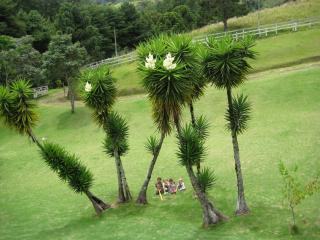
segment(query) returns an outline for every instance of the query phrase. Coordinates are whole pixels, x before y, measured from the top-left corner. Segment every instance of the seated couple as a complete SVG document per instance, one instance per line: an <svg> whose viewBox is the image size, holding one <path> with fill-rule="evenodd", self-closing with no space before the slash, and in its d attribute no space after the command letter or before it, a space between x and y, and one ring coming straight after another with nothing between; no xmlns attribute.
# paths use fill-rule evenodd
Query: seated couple
<svg viewBox="0 0 320 240"><path fill-rule="evenodd" d="M162 181L162 180L159 176L155 185L156 191L156 195L159 195L159 193L164 194L176 194L177 191L182 191L186 190L185 184L182 179L182 178L179 179L178 184L177 186L171 177L168 181L168 179Z"/></svg>

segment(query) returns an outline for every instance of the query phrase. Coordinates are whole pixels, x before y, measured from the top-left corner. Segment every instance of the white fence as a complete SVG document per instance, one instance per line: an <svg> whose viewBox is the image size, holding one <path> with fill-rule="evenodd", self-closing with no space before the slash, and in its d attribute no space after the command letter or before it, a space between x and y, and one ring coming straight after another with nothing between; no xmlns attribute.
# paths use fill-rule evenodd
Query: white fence
<svg viewBox="0 0 320 240"><path fill-rule="evenodd" d="M47 95L48 93L48 86L40 86L42 87L33 88L33 98L37 98L41 96Z"/></svg>
<svg viewBox="0 0 320 240"><path fill-rule="evenodd" d="M245 28L226 32L222 32L210 34L202 36L195 37L192 41L199 42L205 42L208 37L221 38L229 33L233 38L237 39L243 37L247 35L251 35L261 37L266 37L272 34L276 35L280 32L287 31L297 31L301 28L311 27L315 25L320 24L320 18L309 18L307 19L294 20L290 21L277 23L273 24L261 25L260 27L252 28ZM137 55L135 51L131 52L131 53L116 57L106 59L86 65L85 67L90 68L95 68L101 65L106 64L110 66L116 66L121 64L133 62L137 59Z"/></svg>

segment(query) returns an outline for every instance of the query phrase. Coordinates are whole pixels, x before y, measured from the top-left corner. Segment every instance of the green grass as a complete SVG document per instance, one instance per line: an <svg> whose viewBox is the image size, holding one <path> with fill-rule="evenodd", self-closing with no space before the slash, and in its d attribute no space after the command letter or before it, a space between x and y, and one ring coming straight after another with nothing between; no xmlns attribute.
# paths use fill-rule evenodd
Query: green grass
<svg viewBox="0 0 320 240"><path fill-rule="evenodd" d="M313 17L318 17L320 14L320 0L296 0L283 5L271 8L267 8L260 11L252 12L245 16L239 17L235 17L228 20L228 24L229 30L239 29L241 28L258 27L258 16L260 19L260 25L270 24L298 19L308 18ZM217 32L223 31L223 25L221 22L214 24L208 25L190 32L189 35L195 37Z"/></svg>
<svg viewBox="0 0 320 240"><path fill-rule="evenodd" d="M258 58L253 63L254 71L261 71L274 68L293 65L310 60L314 60L316 58L320 59L320 28L313 28L313 29L291 33L282 34L278 36L274 36L258 40L255 49L259 54ZM137 62L132 63L119 66L112 69L113 75L117 80L117 85L121 95L129 95L143 92L141 84L141 77L137 70ZM102 70L108 66L101 66Z"/></svg>
<svg viewBox="0 0 320 240"><path fill-rule="evenodd" d="M295 69L277 70L257 74L235 92L245 92L253 104L253 117L248 130L239 140L247 201L252 211L250 215L236 218L233 214L236 201L236 184L230 135L225 129L224 113L226 105L226 95L224 91L209 88L204 96L195 106L196 115L204 114L211 122L210 136L207 143L208 149L206 165L214 169L218 180L217 185L210 193L217 207L230 217L229 221L208 230L201 229L201 210L197 201L193 199L192 193L185 169L179 165L175 155L176 141L173 136L166 139L152 178L151 186L148 193L150 205L144 207L127 204L108 211L100 218L96 217L90 203L85 197L74 193L52 173L40 158L37 148L24 137L0 126L0 239L192 239L320 239L319 193L303 202L297 209L297 218L301 233L293 238L288 234L290 218L290 211L282 205L281 180L278 170L278 163L281 159L291 168L297 163L300 167L299 178L306 181L320 170L320 110L320 69L319 64L305 65ZM75 115L70 115L69 104L65 102L57 105L43 105L39 106L40 122L34 132L39 136L61 144L81 157L82 162L88 166L94 174L95 180L93 192L109 202L115 201L117 191L114 161L102 152L103 133L93 122L90 116L90 110L78 102ZM123 161L130 187L135 197L145 176L150 159L144 148L146 137L155 132L150 115L150 105L143 95L120 98L116 105L117 110L127 118L130 128L130 151ZM157 176L178 178L183 176L189 190L174 197L166 197L164 202L153 196L153 183ZM189 115L185 112L183 121L189 121Z"/></svg>

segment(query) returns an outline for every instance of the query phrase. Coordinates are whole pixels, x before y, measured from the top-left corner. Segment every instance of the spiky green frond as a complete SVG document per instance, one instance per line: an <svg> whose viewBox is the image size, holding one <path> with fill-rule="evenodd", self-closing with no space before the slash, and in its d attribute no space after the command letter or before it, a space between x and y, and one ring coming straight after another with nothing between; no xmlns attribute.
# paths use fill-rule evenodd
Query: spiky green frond
<svg viewBox="0 0 320 240"><path fill-rule="evenodd" d="M111 75L110 70L105 71L100 71L92 72L86 75L83 79L86 83L88 81L92 85L92 90L88 92L84 92L84 101L86 105L92 108L98 112L101 112L106 110L110 110L114 103L117 95L117 90L115 86L115 81Z"/></svg>
<svg viewBox="0 0 320 240"><path fill-rule="evenodd" d="M186 67L191 67L195 64L197 60L196 57L196 53L194 44L192 42L192 38L188 36L184 35L174 35L172 36L171 36L167 44L168 44L168 52L172 53L178 61L183 63Z"/></svg>
<svg viewBox="0 0 320 240"><path fill-rule="evenodd" d="M203 141L209 136L209 132L210 124L208 120L205 117L201 115L200 117L196 119L195 124L195 129L200 139Z"/></svg>
<svg viewBox="0 0 320 240"><path fill-rule="evenodd" d="M126 120L119 115L119 114L115 112L110 112L112 113L109 113L107 122L106 131L107 135L104 143L105 151L105 152L111 156L114 156L114 149L117 148L120 156L125 154L128 150L129 149L128 140L128 135L129 129Z"/></svg>
<svg viewBox="0 0 320 240"><path fill-rule="evenodd" d="M202 61L202 69L204 74L216 87L221 88L236 87L240 85L246 78L247 74L251 68L251 66L248 61L249 58L254 58L255 54L251 49L254 45L252 41L251 43L246 37L244 40L235 41L230 35L225 37L217 40L213 38L209 38L208 43L208 53L204 57Z"/></svg>
<svg viewBox="0 0 320 240"><path fill-rule="evenodd" d="M154 37L148 41L140 44L137 49L138 58L140 63L143 64L144 64L146 58L149 54L150 52L155 58L159 59L165 57L168 51L167 50L167 43L169 39L168 35L162 34L161 35Z"/></svg>
<svg viewBox="0 0 320 240"><path fill-rule="evenodd" d="M51 169L58 174L59 178L64 181L67 182L70 187L77 193L83 193L88 191L92 185L93 180L93 176L89 170L83 165L75 155L68 153L65 149L58 145L53 143L45 142L41 151L42 157Z"/></svg>
<svg viewBox="0 0 320 240"><path fill-rule="evenodd" d="M15 127L13 126L12 115L12 103L11 105L12 99L10 98L12 98L8 89L9 88L3 87L5 86L0 86L0 118L2 118L5 124L10 127Z"/></svg>
<svg viewBox="0 0 320 240"><path fill-rule="evenodd" d="M206 168L201 169L199 173L197 175L197 179L201 189L203 193L207 193L208 190L212 189L215 185L216 181L216 177L215 176L214 171L209 168L205 167Z"/></svg>
<svg viewBox="0 0 320 240"><path fill-rule="evenodd" d="M227 127L229 130L233 130L238 134L240 134L244 132L247 128L248 121L250 120L251 106L252 105L248 102L247 97L242 94L235 97L232 100L232 108L227 110L226 115L225 113L225 118L227 121Z"/></svg>
<svg viewBox="0 0 320 240"><path fill-rule="evenodd" d="M147 140L146 144L145 145L146 150L153 155L155 155L157 151L158 147L160 143L160 140L154 136L150 136Z"/></svg>
<svg viewBox="0 0 320 240"><path fill-rule="evenodd" d="M171 106L167 105L161 101L151 100L152 104L152 114L154 121L154 122L157 127L159 131L166 135L170 133L172 129L171 125L172 117L172 112L176 112L175 113L180 115L181 109L179 105L175 105Z"/></svg>
<svg viewBox="0 0 320 240"><path fill-rule="evenodd" d="M21 134L28 133L29 130L36 125L36 123L38 120L38 116L35 111L36 105L32 99L33 97L33 92L30 85L28 81L23 80L19 80L12 83L10 87L11 101L11 108L10 106L11 114L11 125Z"/></svg>
<svg viewBox="0 0 320 240"><path fill-rule="evenodd" d="M199 137L197 133L193 128L191 124L188 124L182 129L181 136L177 136L179 147L178 146L177 156L181 165L190 167L195 165L200 162L202 162L205 156L205 148L203 142Z"/></svg>

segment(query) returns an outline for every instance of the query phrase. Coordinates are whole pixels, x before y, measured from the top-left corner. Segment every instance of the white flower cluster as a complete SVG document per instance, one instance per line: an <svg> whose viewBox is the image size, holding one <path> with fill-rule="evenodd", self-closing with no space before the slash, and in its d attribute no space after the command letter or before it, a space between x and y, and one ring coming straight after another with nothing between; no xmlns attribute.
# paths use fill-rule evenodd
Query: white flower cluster
<svg viewBox="0 0 320 240"><path fill-rule="evenodd" d="M88 82L86 82L85 87L85 92L90 92L92 89L92 85Z"/></svg>
<svg viewBox="0 0 320 240"><path fill-rule="evenodd" d="M174 62L173 64L174 58L171 54L170 51L166 56L165 60L163 61L163 65L165 69L170 70L172 70L176 68L176 64Z"/></svg>
<svg viewBox="0 0 320 240"><path fill-rule="evenodd" d="M155 66L156 60L150 52L147 58L146 56L146 58L145 67L149 69L155 69Z"/></svg>

